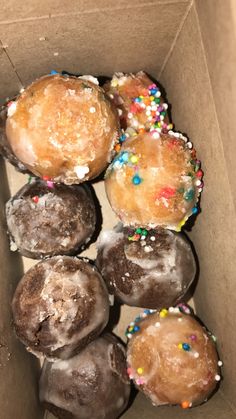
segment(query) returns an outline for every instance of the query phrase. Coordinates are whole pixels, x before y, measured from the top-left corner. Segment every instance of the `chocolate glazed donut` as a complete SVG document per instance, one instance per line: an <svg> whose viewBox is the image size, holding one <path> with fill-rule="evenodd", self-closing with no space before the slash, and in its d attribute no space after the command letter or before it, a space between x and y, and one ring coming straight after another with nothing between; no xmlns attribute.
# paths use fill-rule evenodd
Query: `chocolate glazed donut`
<svg viewBox="0 0 236 419"><path fill-rule="evenodd" d="M57 256L34 265L23 277L19 283L14 295L12 305L14 324L17 336L26 345L27 349L39 357L43 355L50 359L66 359L74 355L100 334L108 322L109 310L109 300L107 291L101 276L93 266L89 264L87 260L65 256Z"/></svg>
<svg viewBox="0 0 236 419"><path fill-rule="evenodd" d="M45 361L40 380L40 399L44 406L60 419L115 419L123 412L127 405L130 392L130 386L128 376L126 370L126 355L124 347L114 335L106 334L91 342L82 352L66 361L58 361L51 363Z"/></svg>
<svg viewBox="0 0 236 419"><path fill-rule="evenodd" d="M45 182L38 179L20 189L6 204L6 217L8 229L12 243L12 250L17 247L20 253L25 256L37 259L62 254L72 255L77 253L82 245L88 242L95 230L96 216L95 207L91 193L87 185L78 185L66 186L62 184L53 184L50 182Z"/></svg>

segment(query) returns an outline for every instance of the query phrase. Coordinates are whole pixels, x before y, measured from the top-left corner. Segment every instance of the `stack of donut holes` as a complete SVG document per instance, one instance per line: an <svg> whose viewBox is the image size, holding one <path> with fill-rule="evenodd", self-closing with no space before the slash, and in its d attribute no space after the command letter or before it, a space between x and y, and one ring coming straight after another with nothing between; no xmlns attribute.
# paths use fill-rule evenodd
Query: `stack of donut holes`
<svg viewBox="0 0 236 419"><path fill-rule="evenodd" d="M94 76L74 76L53 72L49 75L39 78L3 107L0 113L0 153L19 171L28 174L28 181L6 204L6 220L11 250L38 261L19 281L12 302L13 319L16 334L30 352L43 361L39 397L44 406L60 419L117 419L127 407L130 395L130 379L155 405L168 404L190 407L202 403L211 395L220 379L219 369L221 365L211 335L200 324L182 302L194 281L197 269L194 250L188 238L180 230L191 215L198 213L198 200L203 187L201 167L192 144L183 134L174 131L160 86L142 71L135 74L116 73L101 87ZM98 226L97 205L90 182L104 175L107 197L120 222L112 230L102 231L97 242L97 257L95 263L77 255L95 240ZM128 357L124 344L106 328L109 320L109 294L113 294L119 303L144 308L144 312L129 325L126 334L128 338ZM178 382L183 373L186 377L183 383Z"/></svg>

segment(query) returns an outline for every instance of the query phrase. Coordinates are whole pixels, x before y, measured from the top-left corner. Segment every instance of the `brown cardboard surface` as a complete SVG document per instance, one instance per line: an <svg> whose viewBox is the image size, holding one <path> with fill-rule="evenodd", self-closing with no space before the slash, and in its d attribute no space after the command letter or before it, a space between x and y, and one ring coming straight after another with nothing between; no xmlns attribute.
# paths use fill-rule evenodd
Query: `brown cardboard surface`
<svg viewBox="0 0 236 419"><path fill-rule="evenodd" d="M1 76L0 87L0 104L5 101L7 97L11 97L15 95L15 93L19 91L22 86L17 76L11 63L0 42L0 72Z"/></svg>
<svg viewBox="0 0 236 419"><path fill-rule="evenodd" d="M208 403L193 409L188 410L184 410L178 407L171 407L165 406L157 408L158 407L153 407L151 403L140 393L139 393L134 402L132 406L122 415L122 419L191 419L202 419L203 417L207 419L235 419L235 415L233 412L223 399L219 393L215 394L212 399L208 401ZM55 418L51 413L47 412L44 419L53 419Z"/></svg>
<svg viewBox="0 0 236 419"><path fill-rule="evenodd" d="M231 149L235 146L235 133L233 127L233 123L236 113L236 79L235 75L236 63L236 2L232 0L226 2L206 0L196 0L197 11L208 68L209 75L212 88L213 97L222 138L223 151L227 166L228 176L235 207L236 207L236 184L234 180L236 176L236 168L234 154Z"/></svg>
<svg viewBox="0 0 236 419"><path fill-rule="evenodd" d="M141 3L136 11L130 5L128 1L129 8L124 6L116 9L94 10L90 13L42 19L37 19L5 25L0 25L0 38L3 43L8 46L7 51L22 81L26 85L39 76L48 73L53 69L63 69L73 73L99 74L110 75L115 71L137 71L141 69L147 70L152 74L157 74L161 67L169 50L188 7L188 2L173 3L165 2L160 2ZM4 78L0 84L4 83Z"/></svg>
<svg viewBox="0 0 236 419"><path fill-rule="evenodd" d="M0 209L0 235L1 239L0 254L0 267L1 271L0 276L0 302L1 300L0 309L0 417L6 419L14 418L31 419L39 419L42 414L39 405L37 395L37 379L39 371L39 364L36 359L26 353L24 347L18 341L13 333L10 304L13 293L22 270L22 266L20 258L17 254L10 253L6 232L4 218L4 203L8 197L9 192L6 187L6 177L2 159L0 163L1 188Z"/></svg>
<svg viewBox="0 0 236 419"><path fill-rule="evenodd" d="M60 0L43 0L39 2L29 0L19 3L14 0L10 0L1 6L0 24L6 24L18 20L26 20L40 17L45 19L49 16L87 13L99 11L107 9L117 9L122 8L131 9L139 7L145 4L166 4L190 2L191 0L133 0L131 4L125 0L97 0L95 3L94 0L72 0L69 2L64 2Z"/></svg>
<svg viewBox="0 0 236 419"><path fill-rule="evenodd" d="M155 77L159 74L172 106L172 113L177 129L187 133L196 146L205 174L205 190L201 199L202 211L190 233L200 261L200 279L194 296L198 314L210 329L217 335L220 355L224 362L224 380L221 387L224 397L219 392L205 405L186 411L176 408L163 407L155 409L141 394L123 417L129 419L158 419L206 418L233 419L236 415L225 401L226 399L233 404L236 397L236 359L234 355L236 343L236 330L234 326L234 310L236 299L234 258L236 253L235 181L234 152L235 146L231 121L236 109L233 91L236 80L232 75L235 61L233 19L236 23L236 7L233 0L228 0L227 4L218 0L196 0L197 10L190 0L116 1L74 0L68 3L56 0L39 2L26 0L23 5L11 0L0 6L0 37L9 57L0 48L0 96L3 101L6 96L14 95L20 88L20 78L25 84L53 69L64 69L73 73L111 74L115 71L136 71L143 68ZM43 417L38 405L36 391L37 362L16 340L12 332L10 309L10 300L23 269L27 269L37 262L23 257L23 266L19 257L9 252L4 223L0 224L0 273L1 277L0 298L2 302L0 311L0 417L7 419L37 419ZM103 182L95 182L94 187L102 208L104 229L113 227L117 221L106 200ZM115 332L123 338L126 326L141 309L123 306ZM7 164L7 172L11 193L15 193L27 179ZM1 188L0 216L3 221L3 205L9 194L7 189ZM88 257L94 258L96 254L95 243L85 252ZM116 325L120 307L116 306L112 310L112 319ZM4 183L5 172L1 165L1 178ZM224 105L222 110L222 96Z"/></svg>
<svg viewBox="0 0 236 419"><path fill-rule="evenodd" d="M198 217L191 234L200 262L200 277L194 298L198 314L206 324L218 337L218 345L219 351L225 365L223 387L225 393L233 404L236 396L236 362L234 346L236 342L236 330L234 326L234 308L236 304L235 267L234 259L236 252L236 243L234 239L236 232L236 219L228 173L229 166L224 154L223 138L221 138L209 77L202 46L196 13L195 9L192 9L177 40L171 56L161 76L161 80L167 89L169 99L173 106L173 119L176 123L176 128L188 133L196 147L203 166L205 186L201 202L202 212Z"/></svg>

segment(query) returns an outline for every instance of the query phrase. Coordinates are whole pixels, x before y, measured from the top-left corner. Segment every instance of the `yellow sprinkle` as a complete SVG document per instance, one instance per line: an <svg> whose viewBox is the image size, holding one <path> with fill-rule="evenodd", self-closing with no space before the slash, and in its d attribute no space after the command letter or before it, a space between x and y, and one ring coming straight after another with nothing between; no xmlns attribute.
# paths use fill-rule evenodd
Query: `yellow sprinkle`
<svg viewBox="0 0 236 419"><path fill-rule="evenodd" d="M168 310L166 309L162 309L160 312L160 317L163 318L167 316L168 312Z"/></svg>
<svg viewBox="0 0 236 419"><path fill-rule="evenodd" d="M188 217L186 217L182 220L181 221L178 225L176 229L177 232L181 231L182 226L184 225Z"/></svg>
<svg viewBox="0 0 236 419"><path fill-rule="evenodd" d="M178 346L179 349L182 349L182 343L179 343Z"/></svg>
<svg viewBox="0 0 236 419"><path fill-rule="evenodd" d="M153 101L154 101L154 96L150 96L150 100Z"/></svg>
<svg viewBox="0 0 236 419"><path fill-rule="evenodd" d="M143 372L143 368L139 367L137 370L137 372L140 376Z"/></svg>
<svg viewBox="0 0 236 419"><path fill-rule="evenodd" d="M128 328L128 331L132 331L134 328L135 327L131 326Z"/></svg>
<svg viewBox="0 0 236 419"><path fill-rule="evenodd" d="M137 157L139 156L133 155L132 155L130 159L131 162L133 163L137 163L139 158Z"/></svg>
<svg viewBox="0 0 236 419"><path fill-rule="evenodd" d="M168 127L170 130L173 129L173 124L170 123L168 126Z"/></svg>
<svg viewBox="0 0 236 419"><path fill-rule="evenodd" d="M115 79L111 81L111 86L114 87L118 86L118 81Z"/></svg>

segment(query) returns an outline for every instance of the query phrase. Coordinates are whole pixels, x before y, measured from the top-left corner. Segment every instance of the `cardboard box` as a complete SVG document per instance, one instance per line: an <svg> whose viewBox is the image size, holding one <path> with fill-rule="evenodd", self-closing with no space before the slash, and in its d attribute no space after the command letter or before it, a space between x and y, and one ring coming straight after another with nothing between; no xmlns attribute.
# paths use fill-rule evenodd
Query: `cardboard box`
<svg viewBox="0 0 236 419"><path fill-rule="evenodd" d="M183 418L194 419L207 418L232 419L236 417L236 329L234 323L236 300L235 278L236 230L235 204L236 190L235 139L233 125L236 109L236 50L235 46L236 26L236 4L234 0L131 0L72 0L68 2L60 0L26 0L22 2L9 0L0 6L0 98L2 103L38 76L48 73L53 69L63 69L73 73L112 75L114 71L134 72L143 69L158 79L166 89L168 99L172 106L172 116L177 128L188 135L193 142L203 163L205 188L201 201L202 210L190 234L200 260L200 277L194 296L194 302L198 315L217 336L219 353L224 363L224 379L218 392L204 405L187 411L174 407L155 408L140 394L132 406L122 417L126 419L176 419ZM25 177L1 161L0 168L1 184L0 209L1 213L0 230L0 302L0 418L5 419L41 419L45 416L37 400L37 382L39 371L37 360L27 352L14 336L10 308L10 302L16 285L22 274L34 261L22 260L18 254L10 252L6 233L4 217L4 203L25 181ZM114 226L116 220L105 197L102 181L95 185L97 195L102 204L105 228ZM139 310L123 307L121 318L116 330L123 338L126 325ZM95 248L93 245L87 255L95 257ZM47 412L45 418L53 418Z"/></svg>

